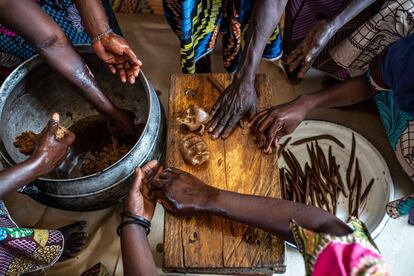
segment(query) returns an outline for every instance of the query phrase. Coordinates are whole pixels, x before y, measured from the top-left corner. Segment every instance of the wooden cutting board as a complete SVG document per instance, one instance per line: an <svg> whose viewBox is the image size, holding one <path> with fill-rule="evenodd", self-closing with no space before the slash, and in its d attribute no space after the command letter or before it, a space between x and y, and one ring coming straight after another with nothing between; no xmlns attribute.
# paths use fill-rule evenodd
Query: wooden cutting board
<svg viewBox="0 0 414 276"><path fill-rule="evenodd" d="M222 89L231 84L231 77L227 74L210 74L188 75L180 74L171 76L169 99L167 154L167 165L179 168L192 174L209 184L219 188L242 193L276 197L281 197L279 180L278 159L276 154L268 155L262 154L256 146L248 129L242 129L238 127L228 139L212 140L207 132L202 137L207 144L211 152L209 161L199 167L190 166L185 163L179 150L180 137L188 133L180 127L176 119L184 113L189 106L198 105L208 111L212 108ZM170 272L194 273L243 274L261 274L281 273L285 272L285 244L275 236L260 230L214 216L194 217L177 217L166 213L165 218L164 243L164 270ZM256 76L256 89L258 93L258 105L260 110L271 105L272 101L271 85L268 77L262 73Z"/></svg>

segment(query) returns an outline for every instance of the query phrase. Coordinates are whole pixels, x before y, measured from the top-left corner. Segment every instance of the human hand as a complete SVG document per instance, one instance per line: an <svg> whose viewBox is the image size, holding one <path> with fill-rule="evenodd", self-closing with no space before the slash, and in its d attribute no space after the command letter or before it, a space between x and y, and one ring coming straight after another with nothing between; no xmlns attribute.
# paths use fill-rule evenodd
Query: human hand
<svg viewBox="0 0 414 276"><path fill-rule="evenodd" d="M222 93L212 109L210 114L212 118L209 130L212 134L213 139L216 139L221 136L221 138L226 139L231 134L237 123L241 120L244 115L247 115L250 119L256 112L257 97L254 82L246 81L237 79Z"/></svg>
<svg viewBox="0 0 414 276"><path fill-rule="evenodd" d="M147 185L162 168L157 160L152 160L146 164L141 168L136 168L134 179L131 185L126 199L124 202L124 210L138 216L142 216L150 222L154 213L156 202L151 199L149 195L149 190Z"/></svg>
<svg viewBox="0 0 414 276"><path fill-rule="evenodd" d="M178 215L195 215L201 212L206 211L209 206L217 197L220 190L206 184L194 176L190 174L175 168L167 168L157 175L149 184L149 186L152 198L156 198L164 207L167 210Z"/></svg>
<svg viewBox="0 0 414 276"><path fill-rule="evenodd" d="M46 174L50 172L62 162L68 153L70 145L72 144L75 139L75 135L68 130L59 127L59 122L60 118L58 113L53 113L46 127L43 131L30 158L33 160L39 161L38 172L39 170L40 175Z"/></svg>
<svg viewBox="0 0 414 276"><path fill-rule="evenodd" d="M110 32L92 44L96 54L105 62L112 73L114 74L118 71L120 75L122 83L125 83L128 78L129 83L133 84L135 83L135 79L138 75L140 71L140 67L142 66L142 62L140 61L132 50L130 46L124 38L112 32Z"/></svg>
<svg viewBox="0 0 414 276"><path fill-rule="evenodd" d="M279 139L283 136L292 133L304 119L310 108L306 101L301 96L292 101L279 105L274 106L260 112L250 121L249 126L255 136L258 147L263 149L263 153L270 153L272 148L273 147L277 147Z"/></svg>
<svg viewBox="0 0 414 276"><path fill-rule="evenodd" d="M298 80L299 79L303 78L305 74L309 69L312 65L314 61L335 33L335 28L329 24L327 20L321 20L309 33L298 47L290 53L286 62L289 72L295 71L299 66L301 67L297 75Z"/></svg>

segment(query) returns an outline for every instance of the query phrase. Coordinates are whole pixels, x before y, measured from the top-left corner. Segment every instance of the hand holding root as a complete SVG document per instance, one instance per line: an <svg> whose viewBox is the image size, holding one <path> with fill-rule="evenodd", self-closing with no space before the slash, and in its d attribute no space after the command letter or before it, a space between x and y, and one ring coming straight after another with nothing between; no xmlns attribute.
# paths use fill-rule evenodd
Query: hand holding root
<svg viewBox="0 0 414 276"><path fill-rule="evenodd" d="M65 128L59 126L59 122L60 118L58 113L54 113L48 123L47 127L43 131L38 140L32 154L31 158L41 161L39 167L44 174L45 174L51 171L61 163L66 156L69 150L70 145L72 144L75 139L75 135L71 132Z"/></svg>
<svg viewBox="0 0 414 276"><path fill-rule="evenodd" d="M304 102L300 96L294 100L285 104L277 105L259 112L250 122L249 125L259 148L263 149L263 153L270 153L273 147L278 147L278 142L280 138L293 132L304 119L309 109L305 101Z"/></svg>

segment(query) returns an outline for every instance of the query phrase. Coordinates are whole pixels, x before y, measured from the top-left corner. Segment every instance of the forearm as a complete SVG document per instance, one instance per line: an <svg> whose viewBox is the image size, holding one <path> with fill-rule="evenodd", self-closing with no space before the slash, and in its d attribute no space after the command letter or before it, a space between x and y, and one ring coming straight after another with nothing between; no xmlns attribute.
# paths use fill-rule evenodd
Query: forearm
<svg viewBox="0 0 414 276"><path fill-rule="evenodd" d="M347 106L362 102L369 99L373 97L369 83L365 76L361 76L359 77L353 78L317 92L304 95L302 95L300 100L306 101L310 109L319 108L336 107Z"/></svg>
<svg viewBox="0 0 414 276"><path fill-rule="evenodd" d="M23 36L35 49L44 60L58 73L75 86L79 88L79 93L93 106L101 113L110 117L117 109L109 99L102 93L84 61L76 52L60 28L48 15L44 13L36 3L32 1L23 1L3 0L0 4L7 4L7 8L0 9L0 23L11 28L16 32ZM24 17L27 20L19 20ZM30 21L30 24L25 23Z"/></svg>
<svg viewBox="0 0 414 276"><path fill-rule="evenodd" d="M274 0L259 0L254 2L254 4L248 29L245 47L244 47L241 61L239 69L236 73L235 77L250 80L254 80L256 72L268 40L277 26L279 22L287 2L287 0L276 1Z"/></svg>
<svg viewBox="0 0 414 276"><path fill-rule="evenodd" d="M9 168L3 169L5 170L0 171L0 199L2 199L8 194L29 183L42 175L42 173L39 169L39 164L40 160L29 158L29 159L21 163Z"/></svg>
<svg viewBox="0 0 414 276"><path fill-rule="evenodd" d="M108 20L101 0L75 0L76 7L79 11L84 26L89 36L93 38L102 33L106 31L110 28Z"/></svg>
<svg viewBox="0 0 414 276"><path fill-rule="evenodd" d="M123 261L124 271L124 275L128 276L139 275L149 275L147 276L157 275L157 272L147 237L145 229L139 225L132 224L123 227L121 231L121 244Z"/></svg>
<svg viewBox="0 0 414 276"><path fill-rule="evenodd" d="M331 26L337 31L350 21L361 12L370 5L376 1L374 0L366 0L362 1L358 0L353 0L347 4L336 16L334 16L330 22Z"/></svg>
<svg viewBox="0 0 414 276"><path fill-rule="evenodd" d="M241 194L225 191L220 191L216 199L210 202L209 206L206 208L207 212L234 220L252 226L257 227L277 235L283 239L290 242L294 242L293 238L290 234L289 223L292 218L301 226L313 231L318 232L330 233L336 235L344 235L350 233L350 228L344 223L333 215L319 208L280 199Z"/></svg>

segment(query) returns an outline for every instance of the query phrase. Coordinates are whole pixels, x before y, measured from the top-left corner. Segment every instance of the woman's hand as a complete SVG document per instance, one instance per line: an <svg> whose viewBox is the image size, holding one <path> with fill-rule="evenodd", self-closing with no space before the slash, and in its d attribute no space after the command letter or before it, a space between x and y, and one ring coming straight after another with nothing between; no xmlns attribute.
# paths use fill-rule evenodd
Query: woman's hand
<svg viewBox="0 0 414 276"><path fill-rule="evenodd" d="M155 207L156 202L151 199L149 195L149 190L147 185L162 168L157 160L152 160L145 165L141 168L137 168L134 179L131 185L126 199L124 202L124 210L129 212L135 215L144 217L149 221L151 221L154 213Z"/></svg>
<svg viewBox="0 0 414 276"><path fill-rule="evenodd" d="M292 133L303 120L311 108L310 104L302 97L299 97L292 101L284 104L274 106L257 114L249 124L250 127L253 133L256 137L256 141L259 148L263 148L264 153L271 153L272 146L277 147L279 138L285 135Z"/></svg>
<svg viewBox="0 0 414 276"><path fill-rule="evenodd" d="M297 79L302 79L324 47L325 47L334 34L336 30L334 27L325 20L321 20L309 33L302 42L296 49L291 52L286 62L288 67L289 72L293 72L299 67L301 67L297 75Z"/></svg>
<svg viewBox="0 0 414 276"><path fill-rule="evenodd" d="M121 77L121 81L125 83L128 79L129 83L133 84L140 71L142 64L135 54L132 50L130 46L125 39L118 35L112 32L108 33L92 44L92 45L97 55L105 62L112 73L114 74L118 71Z"/></svg>
<svg viewBox="0 0 414 276"><path fill-rule="evenodd" d="M228 137L232 132L236 125L242 118L246 114L250 119L256 112L257 97L254 85L254 81L247 81L236 79L220 96L216 103L211 111L212 122L208 132L212 132L213 139L220 137L224 139Z"/></svg>
<svg viewBox="0 0 414 276"><path fill-rule="evenodd" d="M179 215L195 215L208 209L219 195L220 190L206 184L194 176L190 174L175 168L167 168L155 177L149 184L152 197L157 199L164 207L164 208L173 213Z"/></svg>
<svg viewBox="0 0 414 276"><path fill-rule="evenodd" d="M75 135L68 130L59 127L59 122L60 118L58 113L54 113L52 116L38 141L33 153L29 159L39 161L37 169L40 175L42 175L50 172L62 162L66 156L69 150L70 145L72 144L75 139Z"/></svg>

